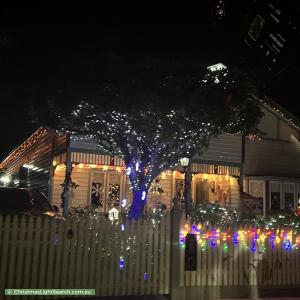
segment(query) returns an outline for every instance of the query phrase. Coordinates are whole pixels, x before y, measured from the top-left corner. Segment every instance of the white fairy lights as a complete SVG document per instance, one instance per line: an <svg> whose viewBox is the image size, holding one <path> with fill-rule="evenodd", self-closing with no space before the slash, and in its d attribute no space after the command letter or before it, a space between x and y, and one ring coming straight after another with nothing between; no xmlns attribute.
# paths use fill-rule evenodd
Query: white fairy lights
<svg viewBox="0 0 300 300"><path fill-rule="evenodd" d="M158 113L147 111L141 111L137 114L131 115L128 113L113 111L105 113L97 113L92 105L84 102L73 111L73 117L77 120L82 120L88 133L80 138L92 139L96 140L99 147L103 152L122 157L126 164L126 173L130 179L133 191L137 190L148 191L153 179L157 177L162 171L172 168L178 164L178 159L184 156L191 156L202 149L203 144L206 144L211 136L217 133L219 129L212 125L211 122L201 122L185 117L173 110L166 114ZM154 119L157 122L151 123Z"/></svg>
<svg viewBox="0 0 300 300"><path fill-rule="evenodd" d="M139 199L145 200L152 182L161 172L171 169L178 165L179 159L183 157L191 157L203 151L208 145L210 138L218 135L223 132L236 132L244 120L239 114L238 110L233 112L227 123L223 125L223 121L215 117L210 118L207 116L202 120L189 116L182 110L173 109L167 112L154 111L138 109L132 112L114 110L106 112L86 102L82 102L72 113L72 130L77 130L82 134L84 128L86 138L95 140L101 152L120 157L124 160L126 167L126 173L130 180L133 193L139 191ZM226 66L220 63L207 67L208 71L203 80L199 79L194 83L202 85L203 89L212 86L229 89L235 82L226 77L229 73Z"/></svg>
<svg viewBox="0 0 300 300"><path fill-rule="evenodd" d="M132 186L132 190L148 191L153 180L163 171L178 165L179 158L187 156L190 157L203 149L203 145L207 145L210 137L220 133L220 129L211 122L202 122L193 119L173 110L165 114L157 112L141 111L132 115L132 114L113 111L105 113L98 113L93 106L84 101L73 113L75 120L82 120L88 133L80 138L92 139L96 140L99 147L103 152L118 156L123 158L126 164L126 173L129 177ZM233 127L237 125L232 122Z"/></svg>

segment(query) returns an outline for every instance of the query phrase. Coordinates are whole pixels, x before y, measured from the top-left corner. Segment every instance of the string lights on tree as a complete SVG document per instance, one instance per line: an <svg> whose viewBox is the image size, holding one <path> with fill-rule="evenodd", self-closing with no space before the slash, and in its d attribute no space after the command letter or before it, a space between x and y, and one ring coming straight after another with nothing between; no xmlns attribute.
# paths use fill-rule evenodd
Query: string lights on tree
<svg viewBox="0 0 300 300"><path fill-rule="evenodd" d="M230 77L227 67L214 72L206 71L204 77L195 75L188 77L184 76L179 79L174 76L168 76L157 84L155 97L165 104L167 100L173 100L174 108L162 108L164 104L154 105L145 102L145 108L139 104L120 109L104 109L100 104L83 101L69 114L64 117L60 116L63 130L87 139L96 141L101 152L122 158L126 166L126 173L130 181L133 195L133 200L129 214L129 218L137 218L142 214L151 184L159 174L178 165L180 158L186 157L190 158L206 149L211 138L225 132L232 134L244 132L248 126L252 128L259 118L260 110L256 107L257 103L246 93L236 91L239 86L234 79ZM135 97L144 98L147 91L147 84L152 82L148 82L139 85L134 89ZM254 117L248 118L247 112L249 108L257 113ZM132 91L123 90L125 99L132 97ZM136 90L142 85L140 93ZM147 95L147 99L152 97L154 95ZM228 95L230 95L230 100L228 103ZM181 102L176 102L179 98Z"/></svg>

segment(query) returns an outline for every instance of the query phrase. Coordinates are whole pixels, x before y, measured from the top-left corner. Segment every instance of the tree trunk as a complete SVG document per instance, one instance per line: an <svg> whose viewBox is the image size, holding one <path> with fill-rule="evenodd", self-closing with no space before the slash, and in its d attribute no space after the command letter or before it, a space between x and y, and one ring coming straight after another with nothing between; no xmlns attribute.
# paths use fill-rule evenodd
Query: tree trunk
<svg viewBox="0 0 300 300"><path fill-rule="evenodd" d="M143 210L146 203L147 195L148 191L144 189L140 189L138 190L134 190L133 193L133 198L131 206L129 212L129 216L128 214L129 219L137 219L142 216Z"/></svg>

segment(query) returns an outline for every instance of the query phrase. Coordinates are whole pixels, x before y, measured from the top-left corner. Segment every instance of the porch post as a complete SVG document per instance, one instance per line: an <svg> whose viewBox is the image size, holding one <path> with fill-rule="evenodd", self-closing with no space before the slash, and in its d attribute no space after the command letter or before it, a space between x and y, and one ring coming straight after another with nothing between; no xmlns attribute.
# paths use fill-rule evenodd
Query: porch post
<svg viewBox="0 0 300 300"><path fill-rule="evenodd" d="M241 164L240 167L240 175L238 177L239 192L240 194L240 201L238 205L239 209L242 207L242 202L241 200L242 194L244 191L244 176L243 172L244 174L243 164Z"/></svg>
<svg viewBox="0 0 300 300"><path fill-rule="evenodd" d="M71 161L71 152L68 148L66 155L66 167L65 180L64 185L65 183L63 194L64 202L63 213L64 217L67 217L68 215L70 200L70 190L72 166Z"/></svg>
<svg viewBox="0 0 300 300"><path fill-rule="evenodd" d="M71 179L72 167L71 156L70 141L70 137L68 134L67 141L66 161L66 168L65 177L63 185L63 191L61 195L61 196L63 203L63 214L65 218L68 216L70 200Z"/></svg>
<svg viewBox="0 0 300 300"><path fill-rule="evenodd" d="M191 163L189 163L187 167L185 169L185 187L184 191L185 195L184 195L186 203L186 213L187 217L190 213L191 209Z"/></svg>
<svg viewBox="0 0 300 300"><path fill-rule="evenodd" d="M54 177L56 165L53 164L53 162L55 155L56 138L56 134L54 133L53 132L52 141L50 161L50 166L49 181L48 188L49 186L48 193L48 198L50 203L52 204L53 188Z"/></svg>

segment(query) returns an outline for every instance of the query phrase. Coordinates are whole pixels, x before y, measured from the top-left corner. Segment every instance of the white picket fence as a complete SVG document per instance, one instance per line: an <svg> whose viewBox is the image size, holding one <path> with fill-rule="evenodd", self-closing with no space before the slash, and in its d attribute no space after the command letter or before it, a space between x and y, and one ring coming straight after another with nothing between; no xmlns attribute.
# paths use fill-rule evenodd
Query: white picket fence
<svg viewBox="0 0 300 300"><path fill-rule="evenodd" d="M179 243L180 233L184 227L184 213L173 211L173 219L169 213L155 223L143 220L114 224L106 218L79 222L48 220L37 218L0 218L0 298L2 300L5 288L35 289L68 288L96 289L96 296L148 295L171 294L172 299L198 299L200 290L213 287L244 287L248 286L263 287L287 287L300 285L300 248L287 251L281 247L272 247L268 242L264 251L258 248L254 253L244 248L241 244L235 245L229 243L226 251L219 246L213 248L209 245L197 247L197 271L184 271L185 247ZM25 295L19 298L14 295L14 299L26 299ZM250 230L250 228L244 227L240 230ZM31 296L27 299L38 299Z"/></svg>
<svg viewBox="0 0 300 300"><path fill-rule="evenodd" d="M106 217L99 220L74 222L68 221L43 220L39 218L21 219L0 218L0 296L2 300L4 289L13 288L56 288L73 288L96 289L96 296L113 295L156 295L169 293L170 247L170 215L168 214L158 223L154 224L148 221L126 222L122 224L112 224ZM23 295L20 299L27 299ZM28 299L35 299L31 295ZM15 295L13 299L19 299Z"/></svg>

